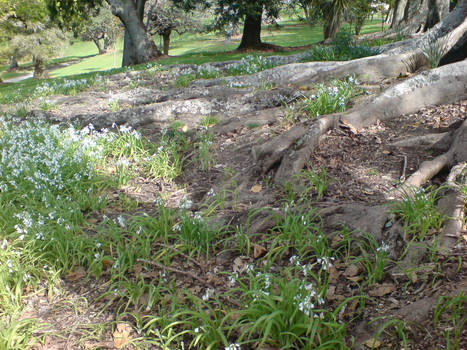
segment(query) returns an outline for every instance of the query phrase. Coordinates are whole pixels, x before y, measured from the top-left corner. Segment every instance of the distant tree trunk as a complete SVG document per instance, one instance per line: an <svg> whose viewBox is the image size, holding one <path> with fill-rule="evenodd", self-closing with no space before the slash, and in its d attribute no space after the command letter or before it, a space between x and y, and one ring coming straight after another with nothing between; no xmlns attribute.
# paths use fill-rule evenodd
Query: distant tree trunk
<svg viewBox="0 0 467 350"><path fill-rule="evenodd" d="M161 52L157 48L153 40L147 34L143 22L145 0L106 0L111 7L112 13L118 17L121 20L125 27L124 46L122 66L127 66L147 62L153 59L161 56Z"/></svg>
<svg viewBox="0 0 467 350"><path fill-rule="evenodd" d="M162 33L163 41L163 51L164 55L168 55L170 44L170 43L171 29L167 30Z"/></svg>
<svg viewBox="0 0 467 350"><path fill-rule="evenodd" d="M33 78L38 79L46 78L47 76L46 72L43 65L44 65L44 62L42 58L39 58L35 56L33 58L34 73L33 71Z"/></svg>
<svg viewBox="0 0 467 350"><path fill-rule="evenodd" d="M107 52L111 49L115 42L115 39L106 34L104 36L104 48L105 52Z"/></svg>
<svg viewBox="0 0 467 350"><path fill-rule="evenodd" d="M335 6L334 1L330 6L329 10L325 16L324 21L323 30L324 40L330 39L334 37L337 33L338 32L341 20L341 16L342 14L340 10Z"/></svg>
<svg viewBox="0 0 467 350"><path fill-rule="evenodd" d="M19 67L18 61L14 55L13 54L10 58L10 62L9 66L8 71L13 71L18 69Z"/></svg>
<svg viewBox="0 0 467 350"><path fill-rule="evenodd" d="M355 25L355 35L360 35L361 27L362 29L365 19L365 17L357 17Z"/></svg>
<svg viewBox="0 0 467 350"><path fill-rule="evenodd" d="M311 24L310 12L308 6L305 4L301 4L300 6L302 7L305 17L307 23Z"/></svg>
<svg viewBox="0 0 467 350"><path fill-rule="evenodd" d="M261 41L261 34L262 12L262 6L258 6L255 13L246 16L244 26L243 33L240 45L239 45L238 49L254 49L261 48L263 45Z"/></svg>
<svg viewBox="0 0 467 350"><path fill-rule="evenodd" d="M98 49L99 55L101 55L107 52L106 51L104 48L103 48L101 43L99 39L97 39L93 38L92 41L94 42Z"/></svg>

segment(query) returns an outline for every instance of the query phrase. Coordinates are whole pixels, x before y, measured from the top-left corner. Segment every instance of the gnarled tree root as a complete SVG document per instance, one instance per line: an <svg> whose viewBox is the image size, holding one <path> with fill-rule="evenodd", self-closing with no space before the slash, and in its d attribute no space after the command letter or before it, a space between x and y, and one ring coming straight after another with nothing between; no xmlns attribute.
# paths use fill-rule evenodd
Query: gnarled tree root
<svg viewBox="0 0 467 350"><path fill-rule="evenodd" d="M437 104L454 102L467 97L467 60L453 64L444 66L413 77L388 89L364 105L359 106L347 113L326 116L314 121L308 121L297 125L281 135L253 149L253 158L260 164L263 174L279 163L275 178L275 182L282 182L290 178L302 169L308 160L311 153L319 143L320 137L329 130L338 126L346 127L355 132L374 123L378 120L386 120L406 114L413 113L424 107ZM451 157L447 155L436 160L438 172ZM462 147L456 146L458 150L456 152L462 155ZM462 143L466 136L462 136L456 144ZM407 183L411 185L415 178ZM459 161L463 161L461 156Z"/></svg>
<svg viewBox="0 0 467 350"><path fill-rule="evenodd" d="M405 194L409 195L413 193L413 189L419 187L440 172L444 167L453 165L459 163L467 162L467 118L458 130L454 133L452 145L448 151L438 156L432 160L423 162L417 171L411 175L409 177L398 189L387 197L392 199L399 198Z"/></svg>

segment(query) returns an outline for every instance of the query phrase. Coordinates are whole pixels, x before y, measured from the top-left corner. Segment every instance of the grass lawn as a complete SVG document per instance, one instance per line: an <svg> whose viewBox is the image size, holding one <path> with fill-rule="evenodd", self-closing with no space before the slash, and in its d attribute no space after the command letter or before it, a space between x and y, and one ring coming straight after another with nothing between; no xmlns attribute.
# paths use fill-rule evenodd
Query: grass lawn
<svg viewBox="0 0 467 350"><path fill-rule="evenodd" d="M235 36L230 43L226 43L223 36L215 33L191 33L180 35L175 33L172 37L169 53L170 57L161 59L159 63L164 65L171 64L194 63L198 64L210 62L241 59L246 53L231 52L239 45L241 34ZM58 64L81 58L80 62L51 71L51 77L56 78L79 74L102 71L121 67L123 41L118 39L114 51L100 56L96 47L92 42L76 41L66 49L62 57L52 60L52 64ZM323 39L321 26L314 27L286 18L279 27L271 25L264 26L262 33L262 41L282 46L304 46L319 42ZM23 70L12 72L6 72L7 65L0 66L0 75L4 80L16 77L31 72L31 62L21 64ZM362 33L372 32L381 30L381 23L379 18L368 22L362 29ZM293 50L282 53L266 53L263 55L282 54L293 54ZM158 37L155 42L159 44ZM343 27L349 27L346 23ZM31 86L37 84L31 83Z"/></svg>
<svg viewBox="0 0 467 350"><path fill-rule="evenodd" d="M223 36L212 33L195 34L190 33L182 35L173 34L169 53L171 57L162 59L158 62L162 64L203 63L217 61L234 60L239 59L246 54L229 52L235 49L239 44L241 35L234 37L231 43L226 43ZM262 33L262 41L282 46L304 46L319 42L323 39L322 30L321 26L310 27L309 25L297 22L292 22L288 19L281 27L269 26L264 27ZM120 67L122 56L122 42L118 42L114 52L94 57L88 58L77 64L54 71L51 75L54 77L61 77L76 74L103 70ZM362 33L377 31L381 29L380 19L369 21L362 30ZM78 46L72 51L76 54ZM294 52L287 52L283 54L290 54ZM96 50L93 44L91 49ZM157 38L155 43L159 44ZM83 53L85 48L83 45Z"/></svg>

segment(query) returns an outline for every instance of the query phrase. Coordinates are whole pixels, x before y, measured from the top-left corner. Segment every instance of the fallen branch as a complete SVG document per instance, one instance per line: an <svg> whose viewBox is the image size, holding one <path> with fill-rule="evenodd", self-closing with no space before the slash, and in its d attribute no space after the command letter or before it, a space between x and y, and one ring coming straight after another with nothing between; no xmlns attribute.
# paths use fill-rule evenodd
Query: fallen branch
<svg viewBox="0 0 467 350"><path fill-rule="evenodd" d="M214 289L214 286L213 286L203 279L192 273L188 271L181 270L167 266L165 266L156 262L144 259L138 259L138 262L142 262L150 265L155 266L162 270L166 270L175 273L181 274L196 280L209 287L210 288Z"/></svg>

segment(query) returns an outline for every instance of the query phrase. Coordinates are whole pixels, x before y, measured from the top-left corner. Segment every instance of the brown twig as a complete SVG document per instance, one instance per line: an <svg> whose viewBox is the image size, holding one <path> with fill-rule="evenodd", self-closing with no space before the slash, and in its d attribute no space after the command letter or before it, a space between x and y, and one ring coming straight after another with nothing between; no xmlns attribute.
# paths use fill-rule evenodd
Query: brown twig
<svg viewBox="0 0 467 350"><path fill-rule="evenodd" d="M406 177L407 161L407 156L405 155L403 155L403 163L401 172L400 181L403 182L405 181Z"/></svg>
<svg viewBox="0 0 467 350"><path fill-rule="evenodd" d="M182 274L186 276L190 277L200 282L209 287L214 289L214 287L210 284L201 278L188 271L185 271L174 268L167 266L165 266L156 262L144 259L138 259L138 262L141 262L158 267L160 269L166 270L175 273Z"/></svg>
<svg viewBox="0 0 467 350"><path fill-rule="evenodd" d="M165 243L156 243L156 247L157 246L165 248L170 249L196 265L205 273L206 267L188 255L180 251L176 248L172 246L164 244Z"/></svg>

